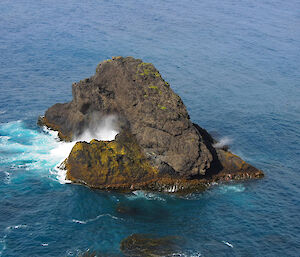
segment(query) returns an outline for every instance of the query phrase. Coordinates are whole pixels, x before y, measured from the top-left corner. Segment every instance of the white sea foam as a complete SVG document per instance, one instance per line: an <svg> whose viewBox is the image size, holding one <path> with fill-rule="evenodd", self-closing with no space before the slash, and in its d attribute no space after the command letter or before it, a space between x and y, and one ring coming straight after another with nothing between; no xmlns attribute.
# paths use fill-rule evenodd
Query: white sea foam
<svg viewBox="0 0 300 257"><path fill-rule="evenodd" d="M72 219L71 222L82 224L86 224L97 220L102 217L109 217L113 219L122 219L117 217L116 217L110 214L101 214L99 215L94 218L89 219L85 220L82 220Z"/></svg>
<svg viewBox="0 0 300 257"><path fill-rule="evenodd" d="M73 182L71 181L66 179L66 172L68 172L64 169L61 169L59 168L60 164L57 165L53 168L49 170L50 174L56 177L57 181L61 184L67 184Z"/></svg>
<svg viewBox="0 0 300 257"><path fill-rule="evenodd" d="M5 114L7 112L4 110L0 110L0 115Z"/></svg>
<svg viewBox="0 0 300 257"><path fill-rule="evenodd" d="M234 140L228 137L222 137L218 142L213 145L215 148L221 148L227 145L230 145L233 141Z"/></svg>
<svg viewBox="0 0 300 257"><path fill-rule="evenodd" d="M226 241L222 241L224 244L232 248L233 248L233 245L230 243Z"/></svg>
<svg viewBox="0 0 300 257"><path fill-rule="evenodd" d="M3 143L7 143L10 138L9 136L0 136L0 141Z"/></svg>
<svg viewBox="0 0 300 257"><path fill-rule="evenodd" d="M4 171L4 173L6 176L4 182L6 184L10 184L11 182L11 180L10 173L6 171Z"/></svg>
<svg viewBox="0 0 300 257"><path fill-rule="evenodd" d="M6 249L6 240L7 234L5 234L0 240L0 255L1 257L3 253Z"/></svg>
<svg viewBox="0 0 300 257"><path fill-rule="evenodd" d="M153 200L166 201L166 200L158 195L159 194L144 191L142 190L135 190L137 191L133 191L132 194L127 196L128 199L131 200L140 199L142 198L148 200Z"/></svg>
<svg viewBox="0 0 300 257"><path fill-rule="evenodd" d="M19 225L10 226L6 227L5 232L6 232L2 238L0 240L0 255L1 257L3 253L6 249L6 239L7 237L13 229L22 229L27 228L27 225L23 224L19 224Z"/></svg>
<svg viewBox="0 0 300 257"><path fill-rule="evenodd" d="M237 184L233 185L222 185L217 188L221 193L226 193L230 192L237 193L245 191L245 186L241 184Z"/></svg>
<svg viewBox="0 0 300 257"><path fill-rule="evenodd" d="M46 243L43 243L40 245L44 246L48 246L50 244Z"/></svg>
<svg viewBox="0 0 300 257"><path fill-rule="evenodd" d="M21 168L22 169L29 170L50 171L50 178L52 177L60 183L67 183L71 182L65 179L66 171L61 167L61 163L67 158L71 150L77 141L85 141L89 142L91 139L106 140L113 140L118 132L116 124L116 116L107 116L107 117L95 119L91 125L83 134L79 136L72 142L63 142L59 140L57 132L43 127L44 134L34 130L26 128L22 121L17 121L0 124L0 150L3 153L0 157L0 162L10 166L12 170ZM5 181L9 183L10 179Z"/></svg>
<svg viewBox="0 0 300 257"><path fill-rule="evenodd" d="M88 127L83 133L76 137L74 141L70 142L58 142L57 146L50 151L50 155L52 159L61 159L55 167L50 170L50 173L56 176L57 180L62 184L66 183L70 183L72 181L66 180L66 170L62 166L62 162L67 158L76 142L81 141L89 142L93 139L110 141L115 139L115 137L118 133L117 126L117 119L115 115L110 115L105 117L97 118L97 116L92 117L91 122ZM43 129L54 138L58 138L58 134L46 128Z"/></svg>
<svg viewBox="0 0 300 257"><path fill-rule="evenodd" d="M50 170L50 174L51 174L55 175L60 184L70 183L72 181L67 180L66 177L66 171L63 166L62 168L62 163L68 156L76 142L59 142L56 148L52 149L50 152L50 157L54 159L59 159L59 162L51 169Z"/></svg>
<svg viewBox="0 0 300 257"><path fill-rule="evenodd" d="M176 185L172 185L174 186L171 186L165 189L164 191L168 193L173 193L178 191L178 186Z"/></svg>
<svg viewBox="0 0 300 257"><path fill-rule="evenodd" d="M7 227L6 230L17 229L27 228L27 225L23 224L18 224L20 225L11 226Z"/></svg>

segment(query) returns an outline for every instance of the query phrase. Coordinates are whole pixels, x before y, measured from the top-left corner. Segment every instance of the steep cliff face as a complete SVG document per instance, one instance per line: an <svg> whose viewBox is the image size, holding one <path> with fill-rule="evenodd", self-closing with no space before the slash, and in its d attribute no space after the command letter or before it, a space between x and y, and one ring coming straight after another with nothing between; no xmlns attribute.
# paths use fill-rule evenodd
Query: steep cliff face
<svg viewBox="0 0 300 257"><path fill-rule="evenodd" d="M100 63L97 68L95 75L72 85L73 100L68 103L54 105L47 110L41 122L50 128L59 131L60 139L68 141L74 139L84 132L90 125L94 118L112 114L117 116L119 132L129 135L139 147L145 161L150 165L152 170L157 170L161 174L168 174L168 178L195 179L212 178L223 172L235 172L245 170L249 171L246 162L243 167L235 164L243 161L238 157L232 156L228 157L231 153L226 154L224 150L213 148L214 140L205 130L191 122L185 106L179 96L171 89L169 84L162 78L159 72L153 65L131 57L116 57ZM110 151L106 149L114 144L119 144L117 139L115 143L91 142L90 146L80 143L86 152L75 162L77 157L74 148L69 157L69 177L74 181L89 184L85 179L80 179L73 175L75 169L79 170L79 166L90 156L95 146L102 149L98 154L98 158ZM88 173L95 172L96 167L92 163L81 169ZM117 167L113 172L118 172L119 167L125 164L117 161ZM100 168L112 173L110 168L104 165ZM102 186L109 182L100 179ZM250 173L257 170L254 166ZM79 147L79 143L75 147ZM115 154L119 154L118 150Z"/></svg>

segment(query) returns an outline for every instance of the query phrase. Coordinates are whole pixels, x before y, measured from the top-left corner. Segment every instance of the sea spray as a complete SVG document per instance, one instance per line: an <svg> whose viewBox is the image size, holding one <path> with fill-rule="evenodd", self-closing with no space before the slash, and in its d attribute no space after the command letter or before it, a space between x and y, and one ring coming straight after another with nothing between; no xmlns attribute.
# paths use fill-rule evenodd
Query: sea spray
<svg viewBox="0 0 300 257"><path fill-rule="evenodd" d="M67 183L71 182L65 179L66 173L61 164L68 156L73 147L77 141L84 141L88 142L93 139L104 140L113 140L118 133L116 122L116 116L109 115L100 119L94 119L90 126L79 136L72 142L64 142L59 140L58 133L43 126L42 134L40 131L27 128L22 120L0 124L0 149L1 153L0 160L0 164L4 163L12 169L24 168L27 170L41 170L50 171L50 178L53 177L61 183ZM11 179L11 177L5 182L9 183Z"/></svg>
<svg viewBox="0 0 300 257"><path fill-rule="evenodd" d="M116 135L118 134L117 123L117 117L114 115L103 116L94 114L90 116L91 118L89 125L82 134L78 135L72 142L62 142L55 148L50 151L53 158L61 158L59 163L52 169L51 168L50 173L55 175L58 180L61 184L72 182L66 179L66 170L63 162L67 158L76 142L82 141L89 142L94 139L101 140L110 141L114 140ZM52 135L57 136L57 134L50 132Z"/></svg>
<svg viewBox="0 0 300 257"><path fill-rule="evenodd" d="M229 146L233 141L234 140L229 137L225 136L226 137L222 137L218 142L213 145L213 147L218 148L222 148L226 146Z"/></svg>
<svg viewBox="0 0 300 257"><path fill-rule="evenodd" d="M91 115L91 119L88 126L84 131L83 133L76 137L75 141L84 141L89 142L93 139L101 140L110 141L114 140L116 135L120 132L118 130L117 120L117 116L115 115L102 116L96 113L95 113Z"/></svg>

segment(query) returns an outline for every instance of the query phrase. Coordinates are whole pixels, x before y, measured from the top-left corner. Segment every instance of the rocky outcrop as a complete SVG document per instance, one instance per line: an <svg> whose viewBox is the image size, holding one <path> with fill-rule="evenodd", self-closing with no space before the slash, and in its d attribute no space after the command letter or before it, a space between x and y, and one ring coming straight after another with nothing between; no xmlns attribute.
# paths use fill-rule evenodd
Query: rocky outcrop
<svg viewBox="0 0 300 257"><path fill-rule="evenodd" d="M228 176L234 179L258 177L264 176L262 172L242 160L225 149L216 149L214 145L215 141L204 129L191 122L185 106L179 96L173 92L169 85L161 76L159 72L153 65L131 57L118 57L99 63L95 75L72 85L73 100L68 103L56 104L48 109L40 122L50 128L59 132L59 137L63 140L69 141L78 137L95 122L95 117L101 118L107 115L117 115L117 126L120 133L113 142L109 142L93 140L89 143L83 142L77 142L65 163L68 179L97 188L145 189L169 191L194 190L205 187L207 183L219 180L227 180Z"/></svg>
<svg viewBox="0 0 300 257"><path fill-rule="evenodd" d="M136 257L153 257L166 256L170 256L176 251L180 250L179 245L180 245L179 241L181 241L179 237L172 236L164 237L154 237L150 235L144 234L133 234L121 241L120 248L122 252L125 256Z"/></svg>
<svg viewBox="0 0 300 257"><path fill-rule="evenodd" d="M124 133L119 134L114 141L103 141L93 140L89 143L83 142L77 142L73 148L66 162L67 178L72 181L89 185L91 187L105 189L124 189L129 188L133 185L142 185L146 181L150 181L158 177L158 170L152 167L134 138L130 133L122 132Z"/></svg>

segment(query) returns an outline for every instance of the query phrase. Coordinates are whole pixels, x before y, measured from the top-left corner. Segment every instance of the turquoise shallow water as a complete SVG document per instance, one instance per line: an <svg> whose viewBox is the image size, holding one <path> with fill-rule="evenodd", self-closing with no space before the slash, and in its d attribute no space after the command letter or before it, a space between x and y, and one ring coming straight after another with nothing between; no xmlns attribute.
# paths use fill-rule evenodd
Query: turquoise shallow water
<svg viewBox="0 0 300 257"><path fill-rule="evenodd" d="M0 256L74 256L88 249L93 249L108 256L119 255L119 243L125 237L133 233L149 233L157 236L180 235L185 241L176 256L300 256L300 146L300 30L299 2L295 0L287 1L216 1L115 1L41 1L1 0L0 5L0 221ZM71 83L92 75L99 61L118 55L137 57L154 64L176 92L182 97L191 115L191 119L219 138L226 137L231 138L231 150L265 172L266 176L263 180L229 184L216 186L206 192L185 197L141 192L126 195L91 190L82 186L63 184L54 167L61 160L68 145L57 142L54 136L36 126L37 117L54 103L69 101L71 97ZM115 210L120 204L132 207L136 211L131 215L120 214Z"/></svg>

